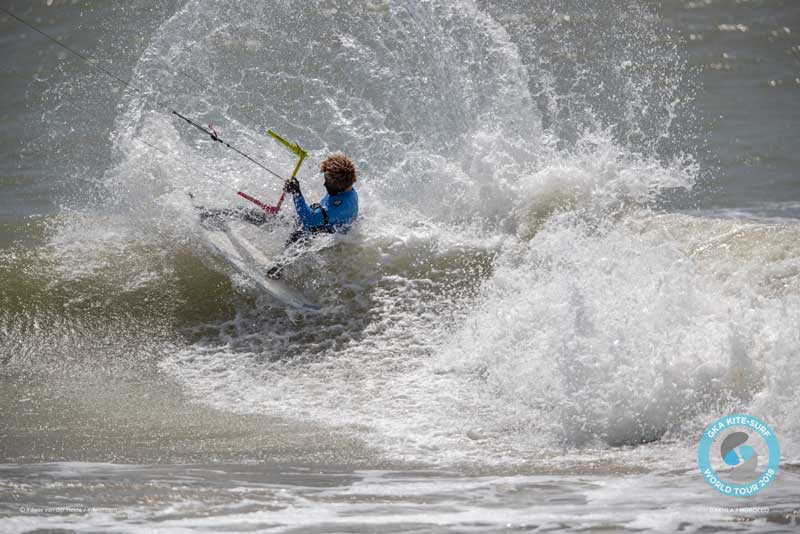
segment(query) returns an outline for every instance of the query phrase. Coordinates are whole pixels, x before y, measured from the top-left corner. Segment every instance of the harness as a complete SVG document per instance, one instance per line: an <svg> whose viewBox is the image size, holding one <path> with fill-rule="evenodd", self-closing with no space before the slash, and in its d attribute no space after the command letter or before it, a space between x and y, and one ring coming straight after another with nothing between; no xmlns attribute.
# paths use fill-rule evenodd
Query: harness
<svg viewBox="0 0 800 534"><path fill-rule="evenodd" d="M312 233L334 233L334 231L329 225L329 217L326 209L319 203L313 203L308 207L312 210L319 208L323 216L323 225L319 227L312 229Z"/></svg>

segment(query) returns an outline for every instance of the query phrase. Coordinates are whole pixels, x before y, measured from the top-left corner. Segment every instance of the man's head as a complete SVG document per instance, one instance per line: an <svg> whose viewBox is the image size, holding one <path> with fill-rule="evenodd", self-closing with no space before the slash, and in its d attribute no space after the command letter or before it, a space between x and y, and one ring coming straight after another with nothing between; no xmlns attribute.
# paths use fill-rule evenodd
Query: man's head
<svg viewBox="0 0 800 534"><path fill-rule="evenodd" d="M357 181L355 167L352 161L342 153L337 153L330 156L322 162L320 169L324 176L325 180L324 184L328 194L333 195L340 193L350 188Z"/></svg>

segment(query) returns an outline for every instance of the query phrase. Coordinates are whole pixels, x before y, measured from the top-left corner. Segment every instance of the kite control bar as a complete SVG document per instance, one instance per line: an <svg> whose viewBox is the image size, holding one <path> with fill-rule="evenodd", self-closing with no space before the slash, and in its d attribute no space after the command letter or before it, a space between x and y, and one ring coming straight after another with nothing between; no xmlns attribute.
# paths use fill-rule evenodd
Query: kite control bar
<svg viewBox="0 0 800 534"><path fill-rule="evenodd" d="M289 142L274 131L269 128L268 134L282 144L293 153L298 156L299 159L292 173L292 178L295 178L303 161L307 157L308 153L297 144ZM239 190L237 194L260 207L268 213L277 214L285 197L285 192L282 193L278 202L275 206L270 206Z"/></svg>
<svg viewBox="0 0 800 534"><path fill-rule="evenodd" d="M303 161L307 156L307 152L303 149L296 143L291 143L272 130L270 128L267 133L286 147L292 152L299 157L297 164L292 174L293 179L295 177Z"/></svg>

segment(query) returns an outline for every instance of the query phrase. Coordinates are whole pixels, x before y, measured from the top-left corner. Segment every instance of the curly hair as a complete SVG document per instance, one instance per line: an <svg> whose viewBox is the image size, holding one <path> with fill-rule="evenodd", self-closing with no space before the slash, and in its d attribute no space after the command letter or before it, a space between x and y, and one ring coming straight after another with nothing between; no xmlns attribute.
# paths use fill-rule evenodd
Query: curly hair
<svg viewBox="0 0 800 534"><path fill-rule="evenodd" d="M338 188L342 190L345 190L354 184L357 180L356 172L354 163L348 157L341 153L337 153L331 155L321 163L320 169L328 180Z"/></svg>

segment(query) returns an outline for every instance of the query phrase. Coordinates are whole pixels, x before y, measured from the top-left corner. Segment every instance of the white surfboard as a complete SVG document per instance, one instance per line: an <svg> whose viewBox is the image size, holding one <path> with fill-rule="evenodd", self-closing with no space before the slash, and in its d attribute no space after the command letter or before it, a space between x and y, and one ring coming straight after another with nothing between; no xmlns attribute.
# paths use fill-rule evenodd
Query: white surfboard
<svg viewBox="0 0 800 534"><path fill-rule="evenodd" d="M282 280L269 278L261 271L272 263L255 247L245 239L238 237L224 224L220 229L212 229L202 228L209 246L237 272L250 279L262 290L281 302L303 311L310 312L317 312L321 310L320 306L308 298L301 292Z"/></svg>

